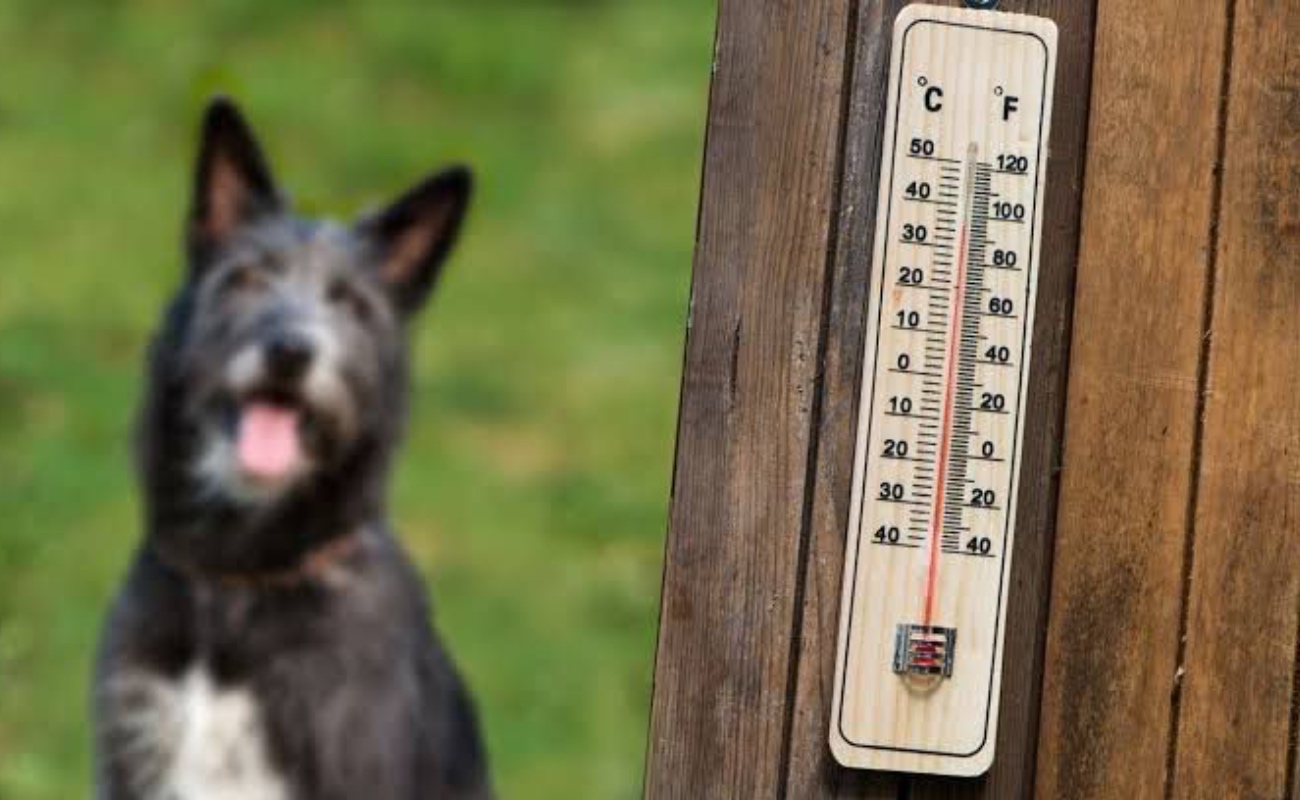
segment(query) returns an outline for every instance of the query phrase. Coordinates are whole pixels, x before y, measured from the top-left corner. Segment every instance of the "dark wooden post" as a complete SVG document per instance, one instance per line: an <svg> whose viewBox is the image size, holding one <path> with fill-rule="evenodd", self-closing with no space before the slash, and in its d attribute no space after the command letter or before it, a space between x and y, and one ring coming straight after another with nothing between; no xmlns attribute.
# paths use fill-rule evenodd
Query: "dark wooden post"
<svg viewBox="0 0 1300 800"><path fill-rule="evenodd" d="M841 0L798 0L794 2L722 2L720 10L684 374L653 706L647 789L649 797L778 797L782 792L805 548L810 470L815 437L828 262L835 222L851 6Z"/></svg>
<svg viewBox="0 0 1300 800"><path fill-rule="evenodd" d="M1296 224L1300 182L1300 59L1296 58L1300 0L1187 1L1145 0L1139 3L1103 2L1097 25L1097 51L1060 516L1050 617L1037 788L1039 798L1284 798L1296 792L1296 653L1300 603L1300 227Z"/></svg>
<svg viewBox="0 0 1300 800"><path fill-rule="evenodd" d="M1281 797L1296 790L1295 658L1300 601L1300 406L1297 271L1296 61L1293 57L1300 0L1003 0L998 9L1048 16L1061 28L1056 95L997 755L991 773L973 781L845 771L832 761L826 742L851 471L890 31L903 0L721 0L665 572L646 785L648 798L1038 798Z"/></svg>

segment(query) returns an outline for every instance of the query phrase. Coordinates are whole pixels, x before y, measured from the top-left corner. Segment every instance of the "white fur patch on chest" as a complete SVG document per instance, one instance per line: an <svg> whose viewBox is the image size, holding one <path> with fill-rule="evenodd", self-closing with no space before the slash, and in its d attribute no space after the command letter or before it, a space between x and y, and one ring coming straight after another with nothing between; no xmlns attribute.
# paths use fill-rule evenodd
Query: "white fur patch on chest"
<svg viewBox="0 0 1300 800"><path fill-rule="evenodd" d="M127 719L118 720L118 731L129 733L127 746L116 756L132 761L132 787L146 800L289 800L291 795L282 776L271 766L266 747L266 736L256 699L250 691L216 686L205 668L193 667L177 681L135 677L133 689L138 700Z"/></svg>

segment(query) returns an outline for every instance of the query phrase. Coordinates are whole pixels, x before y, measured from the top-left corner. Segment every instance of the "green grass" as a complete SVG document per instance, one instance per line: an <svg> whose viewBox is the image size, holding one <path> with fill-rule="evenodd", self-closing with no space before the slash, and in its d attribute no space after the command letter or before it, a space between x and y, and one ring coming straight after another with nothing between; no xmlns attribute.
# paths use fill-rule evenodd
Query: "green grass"
<svg viewBox="0 0 1300 800"><path fill-rule="evenodd" d="M418 333L415 421L392 494L394 516L432 587L441 628L479 697L498 783L505 798L628 798L639 793L712 33L713 9L697 0L644 3L591 0L423 4L244 2L220 4L10 2L0 8L0 498L0 799L61 800L88 795L87 677L100 617L139 534L128 444L143 347L160 305L178 280L180 231L197 115L207 93L220 88L240 97L300 207L340 218L382 201L442 162L465 160L477 169L480 189L462 245Z"/></svg>

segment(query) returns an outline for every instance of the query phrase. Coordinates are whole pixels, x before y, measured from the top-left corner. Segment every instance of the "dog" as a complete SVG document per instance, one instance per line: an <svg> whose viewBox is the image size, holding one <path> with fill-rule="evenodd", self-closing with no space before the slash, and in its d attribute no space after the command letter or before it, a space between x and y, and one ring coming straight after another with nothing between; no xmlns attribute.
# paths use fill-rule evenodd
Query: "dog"
<svg viewBox="0 0 1300 800"><path fill-rule="evenodd" d="M466 213L472 184L470 171L456 166L431 175L381 211L349 224L303 219L291 211L246 120L230 99L216 98L205 111L186 237L187 271L151 343L135 455L143 499L144 534L104 626L94 676L95 782L99 800L484 800L492 795L473 701L432 627L421 581L388 525L385 484L407 417L408 365L406 331L435 285Z"/></svg>

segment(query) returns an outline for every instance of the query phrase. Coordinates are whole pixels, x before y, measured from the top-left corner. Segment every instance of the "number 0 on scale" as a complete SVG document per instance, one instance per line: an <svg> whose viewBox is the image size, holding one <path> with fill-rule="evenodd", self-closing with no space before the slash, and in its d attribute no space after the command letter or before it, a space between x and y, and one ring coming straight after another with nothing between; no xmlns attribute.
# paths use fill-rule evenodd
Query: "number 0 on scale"
<svg viewBox="0 0 1300 800"><path fill-rule="evenodd" d="M1056 27L1050 19L913 4L900 14L895 24L868 310L852 500L847 541L830 743L837 760L850 767L958 775L981 775L991 764L996 736L1004 636L1039 259L1039 247L1056 47Z"/></svg>

